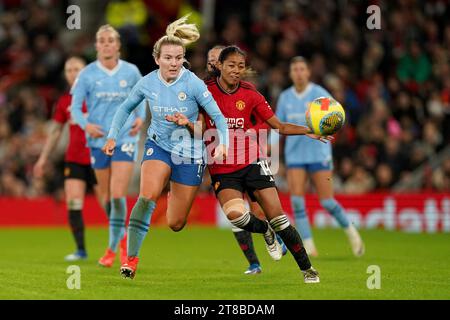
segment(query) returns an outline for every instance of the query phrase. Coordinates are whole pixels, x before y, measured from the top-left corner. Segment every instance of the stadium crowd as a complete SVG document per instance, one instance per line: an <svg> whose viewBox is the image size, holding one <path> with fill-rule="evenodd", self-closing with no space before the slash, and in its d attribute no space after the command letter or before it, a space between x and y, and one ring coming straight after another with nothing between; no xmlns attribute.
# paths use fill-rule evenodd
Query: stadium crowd
<svg viewBox="0 0 450 320"><path fill-rule="evenodd" d="M208 49L217 44L236 44L248 52L250 64L257 76L252 79L275 109L279 93L289 85L288 64L291 56L302 55L309 59L313 82L323 85L346 108L348 122L337 135L333 147L335 172L334 182L337 193L351 194L375 191L392 191L394 185L412 180L414 171L419 168L424 171L420 184L410 188L450 192L450 159L443 159L436 168L431 161L450 144L450 35L449 10L444 0L424 1L415 0L387 1L347 1L344 6L338 6L339 2L323 0L247 1L216 1L213 31L203 34L199 42L188 51L188 58L194 71L201 77L205 75L206 55ZM64 59L73 54L80 54L89 61L93 61L91 42L81 35L69 46L65 45L67 1L35 1L7 0L0 3L0 195L33 197L48 194L62 196L62 184L63 144L55 153L55 161L48 165L46 179L33 179L32 170L46 137L46 125L58 96L65 90L62 72ZM148 7L147 19L133 25L117 26L122 34L123 54L129 62L137 63L143 73L150 71L154 64L150 57L154 39L162 35L155 32L178 15L182 1L168 1L155 7L155 2L141 0L141 4ZM381 30L368 30L366 9L371 3L381 7ZM280 190L287 191L282 167L277 177ZM183 1L190 4L191 8L199 10L199 1ZM112 17L99 16L99 21L112 23ZM209 190L209 178L205 177L203 190ZM114 2L105 3L105 10ZM126 37L135 34L132 42Z"/></svg>

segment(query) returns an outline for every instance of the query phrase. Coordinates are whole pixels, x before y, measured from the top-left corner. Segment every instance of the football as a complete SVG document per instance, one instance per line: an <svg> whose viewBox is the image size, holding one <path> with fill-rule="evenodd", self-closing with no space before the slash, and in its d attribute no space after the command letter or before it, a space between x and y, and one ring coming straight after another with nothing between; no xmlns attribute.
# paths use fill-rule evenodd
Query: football
<svg viewBox="0 0 450 320"><path fill-rule="evenodd" d="M314 134L323 135L333 135L344 125L345 121L345 113L344 109L340 103L334 99L330 97L320 97L310 102L305 115L306 121L309 128L312 130Z"/></svg>

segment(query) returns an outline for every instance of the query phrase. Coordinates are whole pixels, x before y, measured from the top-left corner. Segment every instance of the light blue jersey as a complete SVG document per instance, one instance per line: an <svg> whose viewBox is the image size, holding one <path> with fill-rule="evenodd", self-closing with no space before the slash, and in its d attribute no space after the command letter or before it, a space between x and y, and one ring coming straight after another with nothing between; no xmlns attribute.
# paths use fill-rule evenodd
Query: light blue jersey
<svg viewBox="0 0 450 320"><path fill-rule="evenodd" d="M147 138L150 139L167 152L192 159L201 159L203 155L203 140L193 139L187 129L165 119L166 115L172 115L177 112L184 114L192 122L197 121L200 105L216 123L221 143L228 145L228 127L225 119L215 101L203 81L190 71L182 67L178 78L170 84L163 80L158 69L143 77L135 86L129 96L120 107L115 116L108 137L115 139L120 129L130 114L139 103L145 99L148 101L152 119L147 132Z"/></svg>
<svg viewBox="0 0 450 320"><path fill-rule="evenodd" d="M280 94L277 105L276 116L283 122L288 122L299 125L306 126L305 113L308 107L308 103L319 97L331 97L330 93L320 86L313 83L309 83L303 92L299 94L296 90L294 86L289 87ZM286 136L285 151L285 161L287 166L325 162L330 162L332 159L332 151L330 142L325 143L315 140L303 135L292 136Z"/></svg>
<svg viewBox="0 0 450 320"><path fill-rule="evenodd" d="M106 143L106 135L110 129L113 117L121 103L126 99L134 86L142 77L141 74L136 66L123 60L119 60L118 65L112 70L105 69L98 60L86 66L80 73L71 91L72 97L72 105L71 110L72 118L84 131L87 123L99 124L105 136L100 138L93 138L87 135L87 145L91 148L101 148ZM139 134L134 136L129 135L132 125L136 117L145 118L145 103L143 103L127 121L117 138L117 145L136 143L139 139ZM88 112L87 118L84 117L82 111L82 102L86 100Z"/></svg>

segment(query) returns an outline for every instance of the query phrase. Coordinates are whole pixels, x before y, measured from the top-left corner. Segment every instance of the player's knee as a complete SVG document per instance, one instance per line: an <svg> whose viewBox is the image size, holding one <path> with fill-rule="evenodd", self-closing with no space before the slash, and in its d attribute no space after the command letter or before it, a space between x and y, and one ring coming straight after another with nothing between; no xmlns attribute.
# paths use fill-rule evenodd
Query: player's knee
<svg viewBox="0 0 450 320"><path fill-rule="evenodd" d="M331 212L335 210L339 207L339 203L333 198L329 198L327 199L322 199L320 200L321 206L327 210L327 211Z"/></svg>
<svg viewBox="0 0 450 320"><path fill-rule="evenodd" d="M184 227L186 223L186 220L184 219L172 219L168 221L168 223L169 227L173 230L171 231L177 232L181 231Z"/></svg>
<svg viewBox="0 0 450 320"><path fill-rule="evenodd" d="M225 214L230 221L233 220L237 219L242 216L242 215L248 211L245 206L244 200L242 199L237 198L235 199L230 200L223 205L222 208Z"/></svg>
<svg viewBox="0 0 450 320"><path fill-rule="evenodd" d="M125 197L126 197L126 191L120 190L113 190L115 189L111 190L111 198L114 199Z"/></svg>
<svg viewBox="0 0 450 320"><path fill-rule="evenodd" d="M72 199L67 199L66 203L69 210L82 210L83 206L83 199L81 198L70 198Z"/></svg>
<svg viewBox="0 0 450 320"><path fill-rule="evenodd" d="M243 215L243 213L242 212L232 211L233 212L229 212L229 214L227 214L228 221L229 220L231 221L237 219Z"/></svg>
<svg viewBox="0 0 450 320"><path fill-rule="evenodd" d="M156 202L158 199L160 195L155 192L141 192L139 196L141 198L142 198L147 201L152 201Z"/></svg>

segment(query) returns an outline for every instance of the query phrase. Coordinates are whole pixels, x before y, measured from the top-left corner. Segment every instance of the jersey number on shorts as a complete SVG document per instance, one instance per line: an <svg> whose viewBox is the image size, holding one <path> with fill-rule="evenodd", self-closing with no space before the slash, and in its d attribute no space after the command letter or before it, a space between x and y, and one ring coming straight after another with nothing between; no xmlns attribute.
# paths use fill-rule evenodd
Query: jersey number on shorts
<svg viewBox="0 0 450 320"><path fill-rule="evenodd" d="M264 160L260 161L256 164L260 165L263 175L269 176L270 177L270 181L274 181L274 179L268 163L267 160Z"/></svg>

